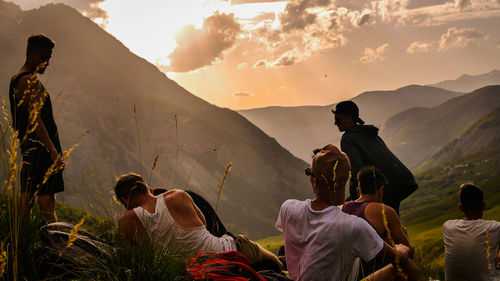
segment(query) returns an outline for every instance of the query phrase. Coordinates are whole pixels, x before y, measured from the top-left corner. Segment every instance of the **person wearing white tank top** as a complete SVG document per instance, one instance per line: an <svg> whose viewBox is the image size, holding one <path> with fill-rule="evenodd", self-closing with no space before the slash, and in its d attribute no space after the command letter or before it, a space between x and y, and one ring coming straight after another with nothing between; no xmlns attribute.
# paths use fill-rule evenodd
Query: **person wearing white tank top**
<svg viewBox="0 0 500 281"><path fill-rule="evenodd" d="M193 257L199 252L211 252L238 251L242 253L253 263L265 259L269 259L275 262L282 268L284 268L276 256L245 236L228 234L217 237L211 234L206 228L206 219L189 194L182 190L171 190L157 196L153 195L150 189L139 174L130 173L120 176L117 180L114 188L116 197L127 209L118 220L118 230L121 236L133 246L142 239L146 238L156 243L176 249L181 249L186 255L186 259Z"/></svg>

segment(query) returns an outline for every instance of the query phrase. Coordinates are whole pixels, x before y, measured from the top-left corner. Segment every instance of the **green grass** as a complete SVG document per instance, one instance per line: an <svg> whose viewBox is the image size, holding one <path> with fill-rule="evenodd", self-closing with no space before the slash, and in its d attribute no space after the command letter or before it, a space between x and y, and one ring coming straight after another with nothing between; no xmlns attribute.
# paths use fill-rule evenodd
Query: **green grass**
<svg viewBox="0 0 500 281"><path fill-rule="evenodd" d="M282 234L280 235L267 237L262 239L257 240L256 242L266 249L272 251L270 252L276 253L279 249L279 247L283 245L283 236Z"/></svg>

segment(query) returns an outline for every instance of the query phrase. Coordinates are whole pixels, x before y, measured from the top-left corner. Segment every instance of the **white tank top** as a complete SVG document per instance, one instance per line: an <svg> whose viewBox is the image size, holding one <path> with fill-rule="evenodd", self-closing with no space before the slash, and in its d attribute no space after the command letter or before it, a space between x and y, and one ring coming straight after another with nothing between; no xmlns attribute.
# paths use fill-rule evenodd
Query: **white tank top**
<svg viewBox="0 0 500 281"><path fill-rule="evenodd" d="M180 251L187 252L188 255L194 255L199 252L219 252L236 250L236 246L232 237L228 235L224 235L220 238L212 235L204 226L189 228L182 227L175 221L169 212L163 194L156 197L156 203L155 212L152 214L141 207L134 208L134 211L143 225L148 236L151 240L161 244L175 251Z"/></svg>

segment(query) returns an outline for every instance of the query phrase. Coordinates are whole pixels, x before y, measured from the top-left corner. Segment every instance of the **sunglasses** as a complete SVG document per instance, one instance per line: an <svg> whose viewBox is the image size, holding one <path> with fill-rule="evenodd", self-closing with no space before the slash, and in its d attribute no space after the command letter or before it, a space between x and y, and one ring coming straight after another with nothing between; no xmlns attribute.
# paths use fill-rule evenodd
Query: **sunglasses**
<svg viewBox="0 0 500 281"><path fill-rule="evenodd" d="M306 169L305 167L305 173L308 177L309 176L315 177L315 176L312 172L310 168L311 167L307 167Z"/></svg>

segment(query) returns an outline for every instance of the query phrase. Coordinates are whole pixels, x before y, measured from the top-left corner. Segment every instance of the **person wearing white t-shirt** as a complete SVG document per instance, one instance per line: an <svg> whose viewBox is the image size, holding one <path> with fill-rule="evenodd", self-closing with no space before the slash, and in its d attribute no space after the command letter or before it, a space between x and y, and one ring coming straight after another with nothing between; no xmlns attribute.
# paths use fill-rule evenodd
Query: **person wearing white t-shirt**
<svg viewBox="0 0 500 281"><path fill-rule="evenodd" d="M474 280L475 281L496 281L500 280L500 272L496 269L500 262L500 257L498 251L496 254L500 239L500 223L495 221L487 220L483 220L483 212L485 208L484 195L480 188L470 183L465 183L460 188L459 203L458 207L465 215L467 219L459 219L446 221L443 226L443 235L445 246L445 280L450 281Z"/></svg>
<svg viewBox="0 0 500 281"><path fill-rule="evenodd" d="M348 157L335 146L329 144L316 153L310 168L305 169L310 178L315 197L304 201L294 200L288 200L283 203L275 227L284 234L285 255L288 271L292 279L298 281L346 281L351 272L354 260L358 257L369 262L375 258L384 258L393 262L398 258L400 266L409 280L426 280L421 272L408 257L410 250L406 245L396 245L395 250L381 239L375 231L365 220L342 212L337 206L344 204L345 185L349 177L350 165ZM399 276L396 269L393 265L389 265L369 276L370 280L398 280Z"/></svg>

